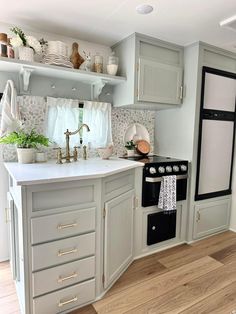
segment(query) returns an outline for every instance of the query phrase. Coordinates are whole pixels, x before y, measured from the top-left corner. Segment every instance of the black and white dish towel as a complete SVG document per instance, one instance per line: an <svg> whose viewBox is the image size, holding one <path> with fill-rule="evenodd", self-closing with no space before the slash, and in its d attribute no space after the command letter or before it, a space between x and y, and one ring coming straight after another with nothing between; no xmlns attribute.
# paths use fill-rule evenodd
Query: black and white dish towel
<svg viewBox="0 0 236 314"><path fill-rule="evenodd" d="M160 189L158 206L159 208L164 210L165 211L171 211L176 210L176 176L174 175L170 176L163 176Z"/></svg>

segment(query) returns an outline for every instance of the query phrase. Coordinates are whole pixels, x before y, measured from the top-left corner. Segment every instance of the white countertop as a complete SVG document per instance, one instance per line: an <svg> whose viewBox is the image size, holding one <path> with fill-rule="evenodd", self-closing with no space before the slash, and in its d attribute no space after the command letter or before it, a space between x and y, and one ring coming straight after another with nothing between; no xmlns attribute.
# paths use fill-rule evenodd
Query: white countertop
<svg viewBox="0 0 236 314"><path fill-rule="evenodd" d="M7 170L11 177L15 180L17 185L27 185L47 183L58 182L63 182L86 179L92 179L104 177L121 172L127 170L145 165L143 163L117 158L112 158L108 160L103 160L99 158L92 158L88 160L80 160L78 161L60 165L56 164L56 160L52 160L45 163L24 164L20 164L16 162L8 162L4 163Z"/></svg>

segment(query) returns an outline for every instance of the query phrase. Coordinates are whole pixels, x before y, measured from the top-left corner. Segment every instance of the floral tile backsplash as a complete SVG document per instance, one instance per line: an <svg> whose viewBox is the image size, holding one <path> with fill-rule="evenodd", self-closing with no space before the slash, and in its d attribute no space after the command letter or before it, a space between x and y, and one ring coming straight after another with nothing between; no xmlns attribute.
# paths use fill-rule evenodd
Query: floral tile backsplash
<svg viewBox="0 0 236 314"><path fill-rule="evenodd" d="M112 113L111 117L112 123L112 131L114 147L114 155L120 156L124 155L126 151L124 147L124 143L123 138L126 131L129 125L133 123L139 123L145 126L149 132L150 138L150 143L153 151L154 139L154 132L155 112L153 111L128 109L112 108ZM33 128L38 132L43 133L45 132L46 113L46 100L44 97L34 96L18 96L18 99L20 110L22 120L24 120L24 127L29 130ZM4 145L3 150L3 159L6 161L16 161L16 150L14 146L10 145ZM53 150L54 146L47 149L48 160L49 159L55 158L55 151ZM88 156L93 157L98 156L96 151L88 151Z"/></svg>

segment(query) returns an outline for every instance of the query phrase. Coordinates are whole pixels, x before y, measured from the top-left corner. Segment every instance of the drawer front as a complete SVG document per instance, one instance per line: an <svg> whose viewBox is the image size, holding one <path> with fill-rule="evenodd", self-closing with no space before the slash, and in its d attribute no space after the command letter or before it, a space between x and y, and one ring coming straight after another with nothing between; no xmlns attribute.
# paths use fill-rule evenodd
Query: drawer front
<svg viewBox="0 0 236 314"><path fill-rule="evenodd" d="M51 293L41 297L35 298L33 301L33 314L53 314L60 313L79 306L94 300L95 298L95 280L93 279L61 290L56 292Z"/></svg>
<svg viewBox="0 0 236 314"><path fill-rule="evenodd" d="M50 243L38 245L32 247L32 267L33 271L39 270L45 268L56 265L63 264L67 262L75 260L92 255L94 255L95 251L95 233L88 233L90 234L83 235L62 240L55 241Z"/></svg>
<svg viewBox="0 0 236 314"><path fill-rule="evenodd" d="M67 286L89 279L93 278L95 275L95 257L90 257L81 260L72 262L67 264L55 267L45 270L33 273L32 277L33 279L33 296L35 297L53 291L58 290Z"/></svg>
<svg viewBox="0 0 236 314"><path fill-rule="evenodd" d="M134 187L134 171L132 170L130 171L124 172L121 174L110 176L108 178L104 179L104 185L105 201L111 200L112 199L116 197L133 189Z"/></svg>
<svg viewBox="0 0 236 314"><path fill-rule="evenodd" d="M90 209L79 210L57 214L34 218L31 221L31 238L32 244L35 244L45 242L78 234L93 231L95 230L95 208L88 208Z"/></svg>

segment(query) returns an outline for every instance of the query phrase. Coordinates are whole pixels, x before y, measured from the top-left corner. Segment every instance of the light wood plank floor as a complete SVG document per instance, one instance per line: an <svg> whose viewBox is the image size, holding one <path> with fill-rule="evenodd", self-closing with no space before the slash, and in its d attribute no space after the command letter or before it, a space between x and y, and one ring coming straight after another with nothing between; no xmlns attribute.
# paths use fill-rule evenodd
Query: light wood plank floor
<svg viewBox="0 0 236 314"><path fill-rule="evenodd" d="M154 314L169 313L173 314L177 313L186 314L227 314L236 313L236 233L228 231L194 243L190 245L182 245L149 256L133 262L132 264L102 300L94 303L94 304L72 312L69 314ZM9 263L0 263L0 313L7 314L19 314L19 309L14 286L11 279Z"/></svg>

